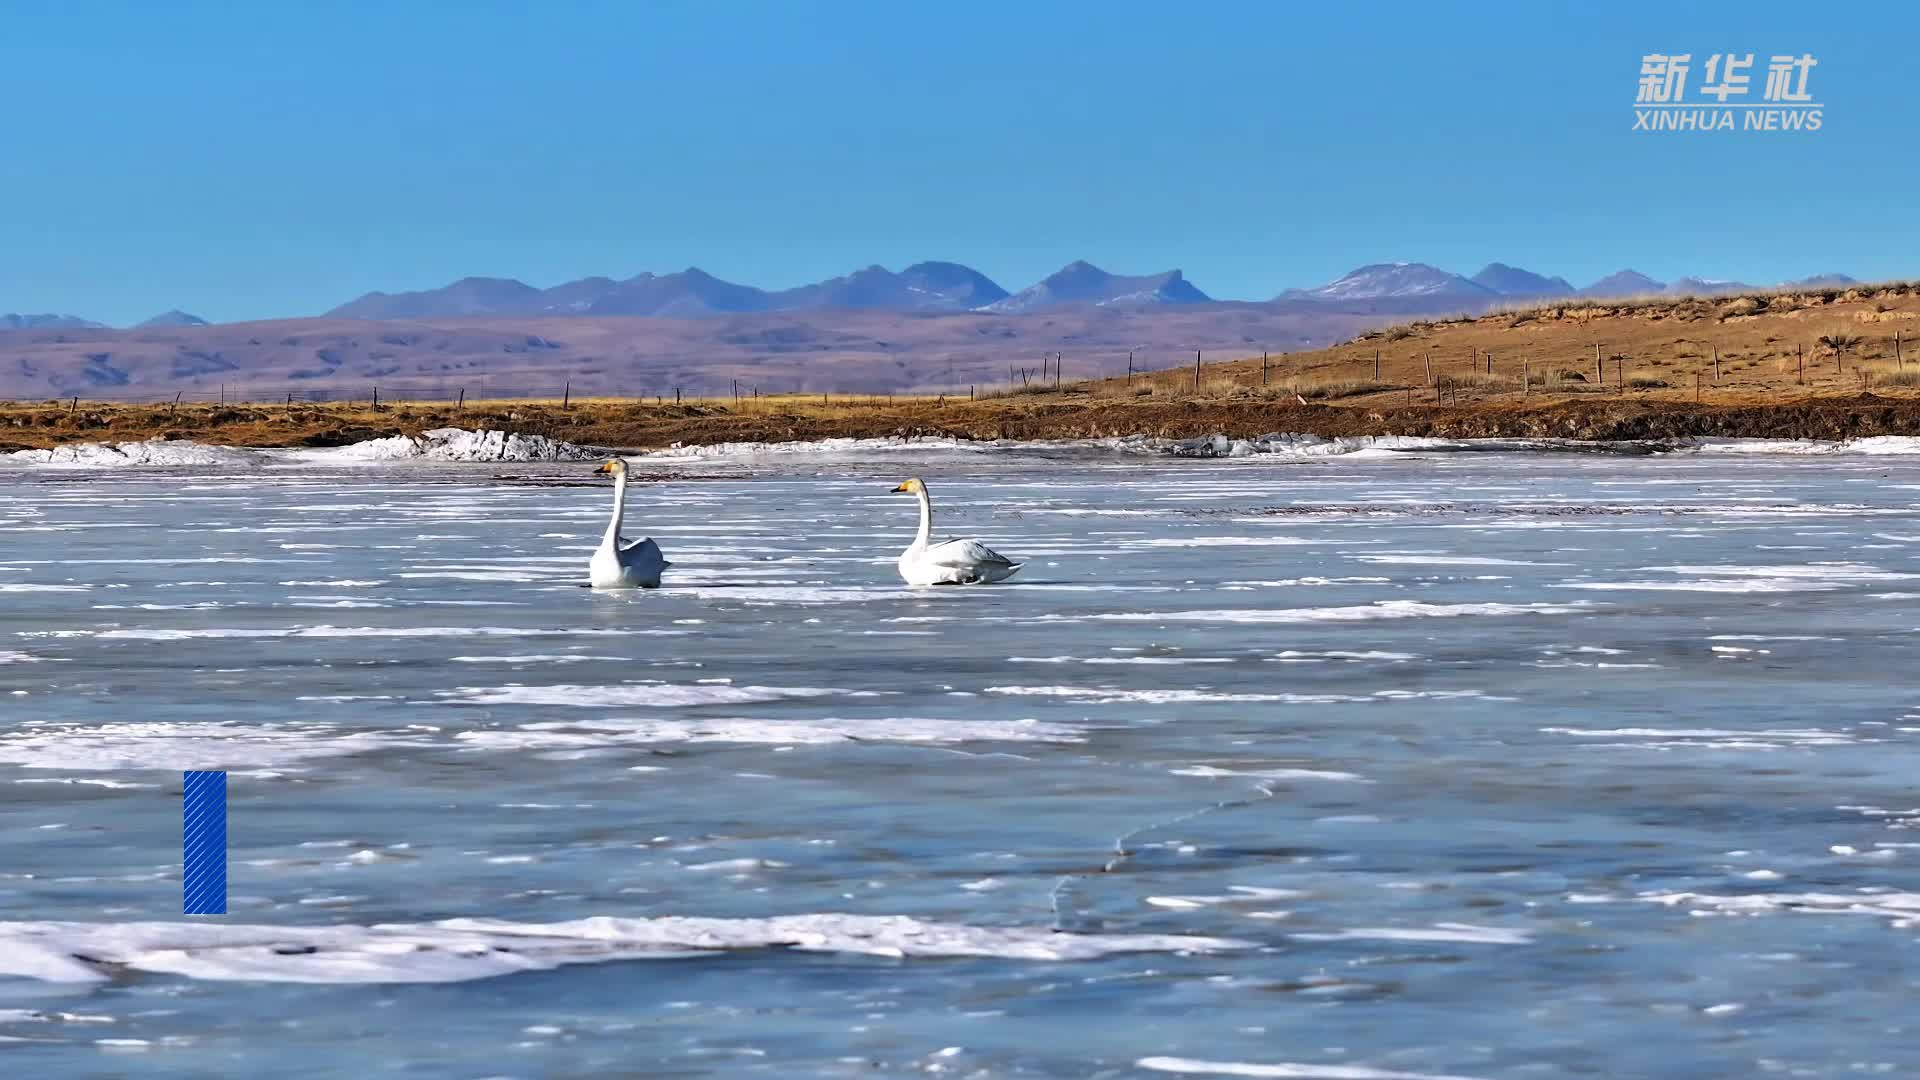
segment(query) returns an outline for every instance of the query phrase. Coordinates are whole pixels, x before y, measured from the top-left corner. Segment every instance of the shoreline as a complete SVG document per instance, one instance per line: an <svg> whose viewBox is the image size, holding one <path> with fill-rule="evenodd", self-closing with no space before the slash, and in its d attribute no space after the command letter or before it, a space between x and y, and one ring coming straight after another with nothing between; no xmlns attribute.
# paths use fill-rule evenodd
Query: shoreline
<svg viewBox="0 0 1920 1080"><path fill-rule="evenodd" d="M81 443L188 440L209 445L254 448L332 447L450 427L542 436L587 447L643 451L718 444L815 442L820 440L930 437L982 442L1072 440L1141 437L1179 440L1218 436L1233 440L1278 433L1334 438L1381 436L1453 439L1544 439L1599 443L1680 441L1707 438L1840 441L1864 437L1920 435L1920 398L1866 392L1768 401L1691 402L1591 397L1528 403L1425 404L1381 406L1280 403L1270 400L1202 397L1135 401L1076 395L1026 395L980 401L920 399L828 406L788 399L762 399L755 403L657 405L634 402L494 403L463 408L402 404L374 409L364 404L269 406L0 406L0 453Z"/></svg>

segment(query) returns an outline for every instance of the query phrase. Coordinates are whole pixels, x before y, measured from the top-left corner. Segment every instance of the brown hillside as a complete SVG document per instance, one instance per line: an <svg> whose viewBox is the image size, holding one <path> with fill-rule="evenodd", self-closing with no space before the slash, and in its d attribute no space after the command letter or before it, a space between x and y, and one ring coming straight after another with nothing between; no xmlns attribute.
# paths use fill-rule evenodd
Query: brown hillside
<svg viewBox="0 0 1920 1080"><path fill-rule="evenodd" d="M1259 359L1203 367L1197 392L1204 394L1261 393L1362 405L1552 400L1610 394L1638 401L1768 402L1811 393L1860 392L1901 395L1920 385L1920 354L1913 349L1920 326L1920 289L1906 282L1887 285L1709 298L1681 298L1559 303L1452 320L1419 321L1366 333L1336 347L1275 357L1264 367ZM1154 394L1196 392L1192 367L1154 374Z"/></svg>

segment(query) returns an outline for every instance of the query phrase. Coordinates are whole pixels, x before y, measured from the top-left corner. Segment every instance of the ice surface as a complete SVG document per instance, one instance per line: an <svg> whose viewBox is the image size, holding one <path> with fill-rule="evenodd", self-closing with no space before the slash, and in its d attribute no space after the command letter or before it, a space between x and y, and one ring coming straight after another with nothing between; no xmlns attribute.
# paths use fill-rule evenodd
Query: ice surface
<svg viewBox="0 0 1920 1080"><path fill-rule="evenodd" d="M567 463L370 462L346 469L269 454L271 469L0 471L0 583L80 587L0 593L0 890L14 919L84 920L43 934L0 931L0 957L35 978L0 978L6 1008L114 1014L91 1028L0 1014L0 1036L68 1040L9 1049L36 1075L100 1072L103 1036L144 1074L225 1075L240 1045L257 1075L385 1073L400 1059L454 1076L735 1073L752 1063L785 1075L1150 1074L1139 1060L1218 1070L1346 1070L1576 1080L1589 1063L1554 1032L1605 1047L1610 1076L1717 1075L1764 1060L1819 1079L1920 1073L1886 989L1914 929L1920 636L1920 571L1920 455L1492 452L1311 443L1277 453L1190 446L923 449L689 460L684 481L630 491L630 509L692 575L634 596L577 588L609 496ZM1020 588L903 589L891 564L914 528L890 453L946 492L937 526L1036 557ZM230 917L180 918L178 769L231 767ZM1131 932L1254 941L1256 948L1033 963L1009 954ZM756 917L842 911L980 933L980 955L922 962L897 933ZM378 992L381 1039L367 1040L368 993L281 981L461 979L544 970L467 989ZM1559 583L1727 583L1743 591L1561 590ZM748 952L650 967L596 961L710 951L716 943ZM635 918L641 931L565 923L595 914ZM715 930L649 924L674 914L713 917ZM485 914L518 930L438 922Z"/></svg>

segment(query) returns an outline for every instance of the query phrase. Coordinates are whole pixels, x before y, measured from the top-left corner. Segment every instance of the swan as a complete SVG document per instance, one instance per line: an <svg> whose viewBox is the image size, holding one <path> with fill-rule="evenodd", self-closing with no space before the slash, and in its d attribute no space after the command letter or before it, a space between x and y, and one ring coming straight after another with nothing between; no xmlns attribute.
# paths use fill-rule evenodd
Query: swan
<svg viewBox="0 0 1920 1080"><path fill-rule="evenodd" d="M620 534L624 513L629 468L625 461L617 458L603 463L594 471L615 477L613 512L602 542L591 558L589 569L591 587L595 589L654 588L659 586L662 572L670 563L664 559L658 546L650 537L628 542Z"/></svg>
<svg viewBox="0 0 1920 1080"><path fill-rule="evenodd" d="M900 556L897 564L901 576L911 585L996 583L1009 577L1023 564L1009 560L975 539L953 539L937 543L930 542L932 517L930 500L925 484L916 476L890 490L894 493L912 493L918 497L920 516L918 532L914 541Z"/></svg>

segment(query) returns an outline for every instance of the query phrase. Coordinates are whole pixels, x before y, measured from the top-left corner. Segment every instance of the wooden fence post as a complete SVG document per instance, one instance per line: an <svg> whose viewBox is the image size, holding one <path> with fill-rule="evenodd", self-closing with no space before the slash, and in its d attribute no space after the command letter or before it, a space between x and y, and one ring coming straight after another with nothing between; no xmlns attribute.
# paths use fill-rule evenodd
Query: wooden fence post
<svg viewBox="0 0 1920 1080"><path fill-rule="evenodd" d="M457 411L464 407L464 386L458 390L458 398L456 404L456 409Z"/></svg>
<svg viewBox="0 0 1920 1080"><path fill-rule="evenodd" d="M1804 350L1802 346L1796 345L1796 351L1798 358L1799 366L1798 383L1803 386L1806 385L1805 363Z"/></svg>
<svg viewBox="0 0 1920 1080"><path fill-rule="evenodd" d="M1604 384L1604 372L1603 363L1601 355L1601 344L1596 342L1594 345L1594 350L1596 369L1596 379L1600 384Z"/></svg>
<svg viewBox="0 0 1920 1080"><path fill-rule="evenodd" d="M570 380L567 380L563 388L563 411L570 409Z"/></svg>
<svg viewBox="0 0 1920 1080"><path fill-rule="evenodd" d="M1530 361L1523 360L1523 395L1530 395Z"/></svg>
<svg viewBox="0 0 1920 1080"><path fill-rule="evenodd" d="M1374 372L1373 377L1375 382L1380 381L1381 371L1381 355L1380 350L1376 349L1374 360Z"/></svg>
<svg viewBox="0 0 1920 1080"><path fill-rule="evenodd" d="M1194 379L1194 389L1196 393L1199 391L1201 382L1201 350L1196 349L1196 363Z"/></svg>
<svg viewBox="0 0 1920 1080"><path fill-rule="evenodd" d="M1425 381L1427 385L1434 385L1431 356L1431 351L1425 352Z"/></svg>
<svg viewBox="0 0 1920 1080"><path fill-rule="evenodd" d="M1901 336L1901 331L1896 330L1894 342L1895 346L1897 370L1904 370L1904 365Z"/></svg>
<svg viewBox="0 0 1920 1080"><path fill-rule="evenodd" d="M371 404L372 408L377 410L379 407L379 402L377 384L371 388Z"/></svg>
<svg viewBox="0 0 1920 1080"><path fill-rule="evenodd" d="M1713 357L1713 378L1716 385L1721 381L1720 359L1718 353L1716 344L1712 349Z"/></svg>

